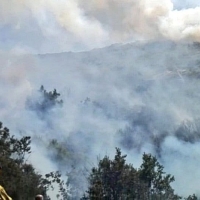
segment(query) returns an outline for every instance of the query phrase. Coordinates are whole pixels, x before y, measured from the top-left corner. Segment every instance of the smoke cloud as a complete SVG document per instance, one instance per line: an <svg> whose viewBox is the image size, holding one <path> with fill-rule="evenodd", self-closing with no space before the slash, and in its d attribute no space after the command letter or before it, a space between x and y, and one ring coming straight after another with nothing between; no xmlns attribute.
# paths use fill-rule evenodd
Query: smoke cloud
<svg viewBox="0 0 200 200"><path fill-rule="evenodd" d="M174 175L176 179L174 187L180 195L186 196L198 191L199 180L195 179L198 175L198 160L200 136L199 117L200 110L199 101L199 62L200 49L198 44L186 43L176 43L169 41L162 42L134 43L123 45L113 45L106 48L92 50L87 52L21 56L15 56L7 54L1 54L2 69L0 83L1 89L0 114L1 120L15 135L32 135L33 149L33 154L30 158L30 162L42 173L47 173L49 169L61 170L64 175L66 171L73 174L72 182L78 189L77 196L81 196L87 185L86 178L91 167L95 166L98 156L102 157L106 154L113 156L115 152L115 147L120 147L123 153L128 154L127 161L138 167L141 163L141 158L143 151L157 156L160 162L164 165L166 172ZM30 109L27 103L28 99L36 103L40 101L41 97L38 91L41 85L48 91L55 89L61 94L60 99L64 100L62 107L54 107L42 115L38 115L38 108ZM57 139L58 143L66 150L66 156L60 156L49 147L50 139ZM189 188L187 182L193 180L193 184ZM52 199L55 194L51 193Z"/></svg>
<svg viewBox="0 0 200 200"><path fill-rule="evenodd" d="M130 0L124 0L123 2L116 0L104 0L100 1L76 0L62 1L44 0L28 1L22 0L18 1L16 0L8 1L4 0L0 2L0 26L1 30L0 41L3 51L9 51L17 53L31 52L36 53L58 52L65 51L76 51L85 50L98 47L102 47L114 43L125 42L131 42L139 40L157 40L170 39L175 41L182 40L186 40L199 42L200 17L199 13L200 7L196 1L179 1L163 0L162 2L151 0L152 1L144 0L140 1Z"/></svg>
<svg viewBox="0 0 200 200"><path fill-rule="evenodd" d="M197 186L199 185L198 172L200 134L199 119L200 108L199 104L200 50L200 4L196 1L163 0L162 2L150 0L126 0L122 1L112 0L60 0L56 1L50 0L10 0L1 0L0 5L0 61L1 65L0 80L0 119L16 136L27 135L32 136L33 153L29 160L43 173L47 173L51 170L60 170L64 173L68 171L74 174L72 182L79 190L76 195L80 197L87 185L86 178L89 169L96 164L97 157L106 155L113 156L115 152L115 147L120 147L123 153L129 154L127 158L137 168L141 163L141 156L143 152L151 153L157 156L160 162L164 165L166 172L174 175L176 179L174 186L177 193L184 196L194 193L200 194ZM48 92L55 89L61 94L60 98L65 103L60 107L54 107L48 110L48 114L38 115L38 108L30 109L27 102L37 103L42 99L38 91L42 84ZM50 139L57 139L59 144L67 151L66 156L59 160L56 153L49 146ZM118 44L107 46L114 43Z"/></svg>

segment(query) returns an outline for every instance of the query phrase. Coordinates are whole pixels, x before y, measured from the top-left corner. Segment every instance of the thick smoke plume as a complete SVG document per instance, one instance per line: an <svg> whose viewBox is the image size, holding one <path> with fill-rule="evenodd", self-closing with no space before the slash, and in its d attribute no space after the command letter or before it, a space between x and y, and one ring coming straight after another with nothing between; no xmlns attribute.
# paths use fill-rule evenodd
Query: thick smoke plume
<svg viewBox="0 0 200 200"><path fill-rule="evenodd" d="M51 54L32 56L16 56L2 55L1 59L2 67L0 84L1 88L0 115L5 126L9 127L12 133L18 135L30 135L33 139L33 154L29 159L43 174L47 170L58 169L72 174L71 181L80 191L75 193L80 197L87 185L86 178L89 169L96 164L97 156L113 155L116 147L120 147L124 153L128 153L128 159L135 167L139 167L142 153L147 152L157 156L160 161L165 167L166 171L174 175L176 179L174 187L179 194L186 196L193 193L199 194L198 187L199 183L198 172L200 134L199 119L200 108L199 103L199 79L200 75L199 64L200 49L199 44L185 43L176 43L170 41L156 42L143 44L137 43L122 45L113 45L109 47L80 53L71 53ZM39 106L29 107L27 102L31 101L37 105L41 102L41 96L39 90L42 84L48 92L55 88L61 94L59 98L63 100L62 106L50 107L47 114L37 114L45 111ZM54 138L67 151L62 154L58 155L48 143Z"/></svg>
<svg viewBox="0 0 200 200"><path fill-rule="evenodd" d="M116 146L122 148L122 152L128 153L128 160L137 168L140 164L143 151L157 156L160 162L164 165L167 172L175 176L176 180L173 186L178 194L186 196L193 193L200 195L199 188L199 175L198 168L199 158L200 128L199 124L200 116L199 94L200 74L200 3L193 1L164 0L160 2L151 0L126 0L122 1L116 0L34 0L0 0L0 61L1 65L0 78L0 119L15 135L32 135L32 147L33 153L29 160L43 173L47 173L51 170L60 170L64 172L72 173L71 181L79 190L76 194L80 197L87 185L86 178L89 169L96 164L97 156L114 155ZM48 92L55 89L61 94L60 99L64 100L61 107L53 106L45 114L40 106L31 106L40 104L42 98L39 89L42 84ZM61 156L51 147L50 140L59 145L65 150ZM105 48L97 49L114 43L119 43ZM96 48L91 51L80 51ZM66 51L69 53L57 53ZM67 51L79 51L75 53Z"/></svg>
<svg viewBox="0 0 200 200"><path fill-rule="evenodd" d="M127 42L139 40L157 40L170 39L175 41L186 40L200 42L200 9L199 4L192 1L177 1L165 0L161 1L147 0L135 1L137 0L126 0L122 1L116 0L67 0L69 1L60 0L56 1L52 0L38 0L34 1L26 0L11 0L13 1L2 0L0 3L0 19L1 35L0 42L3 50L20 53L29 52L43 53L48 52L69 51L74 50L78 51L105 46L109 44L120 42Z"/></svg>

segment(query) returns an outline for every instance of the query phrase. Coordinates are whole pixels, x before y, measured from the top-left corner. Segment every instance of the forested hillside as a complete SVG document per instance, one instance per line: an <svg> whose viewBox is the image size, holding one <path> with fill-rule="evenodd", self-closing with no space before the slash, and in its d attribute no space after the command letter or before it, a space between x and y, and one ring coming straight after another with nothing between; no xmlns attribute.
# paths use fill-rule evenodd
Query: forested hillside
<svg viewBox="0 0 200 200"><path fill-rule="evenodd" d="M175 180L173 176L164 172L164 168L153 155L144 153L142 159L142 163L139 169L137 169L131 164L126 164L126 155L122 155L120 149L116 147L116 154L113 160L106 156L98 161L98 165L92 168L88 178L88 189L80 200L87 200L100 199L105 200L116 199L123 199L132 200L136 199L141 200L173 200L184 199L180 196L174 194L174 190L171 186L171 182ZM44 177L36 171L38 170L26 159L28 154L31 154L31 138L28 136L17 139L12 135L10 133L8 128L4 127L1 122L0 127L1 157L0 161L3 167L3 174L0 179L0 183L4 186L11 197L16 200L30 200L34 198L36 194L42 194L46 200L53 199L48 196L48 192L55 189L55 184L57 184L56 198L62 200L79 199L73 191L75 189L71 187L70 178L70 174L68 174L69 180L66 182L62 180L62 177L59 171L47 173ZM184 200L198 200L195 194L189 196ZM66 154L65 160L69 158ZM63 154L61 151L59 154Z"/></svg>
<svg viewBox="0 0 200 200"><path fill-rule="evenodd" d="M152 197L146 184L139 174L143 161L143 155L150 155L153 160L154 156L161 167L163 166L167 174L175 177L175 181L169 180L168 189L170 188L170 195L177 195L185 198L193 194L199 197L199 175L198 164L200 160L199 153L200 132L199 121L200 108L199 103L199 96L200 48L198 43L177 43L169 41L156 42L119 44L100 49L96 49L86 52L34 55L12 56L14 55L1 56L2 71L0 75L1 97L0 104L1 108L0 117L3 124L1 130L11 135L5 141L11 142L12 135L14 135L13 144L7 148L15 148L5 156L9 163L17 163L16 169L20 179L15 179L13 174L8 170L1 178L2 184L13 198L19 198L15 192L23 189L29 194L25 198L32 198L34 194L40 192L52 199L57 198L59 184L54 186L55 190L46 190L51 184L47 181L39 184L48 178L52 180L56 178L61 184L61 199L64 194L73 199L92 198L88 192L93 188L91 177L95 171L100 170L98 161L108 162L111 169L116 146L123 154L127 155L122 171L126 168L134 173L133 179L123 180L129 182L137 182L138 186L144 189L144 195L148 194ZM33 186L25 187L22 183L30 180L29 175L35 177L34 185L39 186L30 193L26 190ZM157 186L154 191L156 198L168 194L165 189L164 195ZM11 178L15 182L20 181L21 189L17 183L16 189L10 188ZM124 186L120 195L128 197L129 193L123 192L131 189ZM26 166L30 167L30 174L25 177L23 169ZM132 189L132 195L136 195L137 191ZM101 179L100 187L104 184ZM101 175L97 174L97 178Z"/></svg>
<svg viewBox="0 0 200 200"><path fill-rule="evenodd" d="M13 200L32 200L37 193L41 193L46 200L78 200L82 199L123 200L129 199L142 200L181 199L194 200L200 198L200 172L199 168L200 158L200 34L200 1L195 0L44 0L0 0L0 162L3 168L0 182L4 187Z"/></svg>

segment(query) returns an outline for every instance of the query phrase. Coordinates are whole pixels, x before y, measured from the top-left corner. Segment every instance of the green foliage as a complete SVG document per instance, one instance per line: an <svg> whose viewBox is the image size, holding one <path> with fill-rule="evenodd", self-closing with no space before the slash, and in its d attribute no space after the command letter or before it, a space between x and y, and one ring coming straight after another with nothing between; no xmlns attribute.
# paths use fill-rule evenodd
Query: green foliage
<svg viewBox="0 0 200 200"><path fill-rule="evenodd" d="M32 164L28 164L26 158L31 152L31 146L30 148L31 141L31 137L27 136L23 137L20 139L15 138L13 135L11 136L8 128L4 127L0 121L0 162L3 168L3 172L0 178L0 184L5 187L7 192L13 199L18 200L32 200L37 193L42 194L47 199L51 199L47 195L47 191L53 189L52 183L56 183L59 188L58 195L62 200L66 199L67 190L67 186L63 180L61 180L61 175L57 172L51 172L44 177L36 171Z"/></svg>
<svg viewBox="0 0 200 200"><path fill-rule="evenodd" d="M3 173L0 177L0 182L6 189L9 194L16 200L30 199L31 196L32 198L35 194L40 193L46 195L44 188L40 185L41 181L41 175L36 172L34 168L31 164L27 164L25 159L26 155L31 154L30 142L31 144L31 138L26 136L19 139L15 138L15 137L10 135L9 129L3 127L2 123L0 123L0 161L3 167Z"/></svg>
<svg viewBox="0 0 200 200"><path fill-rule="evenodd" d="M56 107L59 107L63 105L63 100L61 100L59 99L60 95L60 92L59 94L55 88L53 91L51 91L47 92L44 87L43 85L42 85L39 90L39 98L36 100L31 99L33 98L29 98L27 101L27 107L32 110L35 111L38 115L38 116L42 118L52 109Z"/></svg>
<svg viewBox="0 0 200 200"><path fill-rule="evenodd" d="M121 150L117 147L114 159L111 159L107 156L99 160L97 167L93 167L88 178L88 189L80 200L162 200L177 200L182 198L175 194L173 189L170 184L175 180L173 176L164 172L164 167L158 162L157 158L149 154L144 153L142 159L142 163L139 169L134 168L132 164L126 164L126 155L122 155ZM78 198L71 190L69 186L74 176L68 175L68 180L64 181L59 171L47 173L44 177L36 171L33 165L29 164L26 157L31 154L31 137L25 136L19 139L10 134L9 128L3 127L3 125L0 121L0 162L3 167L3 172L0 178L0 184L5 187L8 194L15 200L32 200L36 194L40 193L44 196L46 200L50 200L50 197L47 195L48 191L58 189L57 194L57 200L77 200ZM70 152L68 151L59 144L57 140L52 140L50 143L50 148L54 148L58 154L62 154L61 158L56 156L58 160L68 156ZM188 196L185 200L198 200L197 196L193 194Z"/></svg>
<svg viewBox="0 0 200 200"><path fill-rule="evenodd" d="M67 182L66 184L69 185L68 190L69 195L70 193L70 197L68 197L68 200L72 199L75 200L79 199L85 189L85 185L87 181L87 177L89 173L89 172L88 168L91 166L88 166L87 158L83 152L74 151L73 148L70 148L69 141L59 141L55 139L51 139L47 148L48 152L48 154L53 161L57 163L62 169L62 170L66 170ZM67 167L66 165L67 162Z"/></svg>
<svg viewBox="0 0 200 200"><path fill-rule="evenodd" d="M143 162L138 172L139 172L139 175L140 179L145 181L148 185L148 199L172 199L174 200L179 199L181 198L177 195L175 195L173 190L170 184L175 180L174 177L169 174L165 175L166 173L162 170L164 170L164 167L157 161L156 157L154 157L150 154L145 154L144 152L143 157Z"/></svg>
<svg viewBox="0 0 200 200"><path fill-rule="evenodd" d="M51 172L45 175L45 179L42 180L47 183L46 186L46 190L54 190L54 185L56 184L58 187L59 193L57 195L57 199L63 200L67 200L69 199L69 195L68 195L69 193L68 188L65 187L68 186L68 183L61 179L61 173L58 171L54 172Z"/></svg>
<svg viewBox="0 0 200 200"><path fill-rule="evenodd" d="M130 164L126 164L126 155L121 155L121 150L116 147L116 155L112 161L107 155L101 160L99 160L97 167L92 168L89 178L89 185L88 189L80 200L116 200L120 199L127 200L163 200L177 200L182 198L175 194L170 184L174 181L174 177L169 174L166 175L164 171L163 172L164 167L157 161L157 159L150 154L143 154L143 162L140 168L136 169Z"/></svg>
<svg viewBox="0 0 200 200"><path fill-rule="evenodd" d="M99 161L98 166L93 168L91 173L89 177L89 187L88 191L84 195L82 199L103 199L107 200L118 199L125 199L129 200L134 199L141 197L145 198L145 193L142 192L146 189L146 185L143 181L139 180L138 171L131 165L126 164L126 155L121 155L121 151L117 147L115 157L112 161L107 155L101 160Z"/></svg>

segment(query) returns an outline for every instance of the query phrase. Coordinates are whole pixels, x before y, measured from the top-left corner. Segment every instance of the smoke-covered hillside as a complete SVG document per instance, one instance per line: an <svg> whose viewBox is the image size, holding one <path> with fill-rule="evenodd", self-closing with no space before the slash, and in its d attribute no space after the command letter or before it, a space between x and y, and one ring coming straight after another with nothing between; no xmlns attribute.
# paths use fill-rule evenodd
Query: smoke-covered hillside
<svg viewBox="0 0 200 200"><path fill-rule="evenodd" d="M80 194L85 190L86 184L87 169L95 165L97 156L114 155L116 147L120 147L128 156L128 161L138 168L143 151L157 156L160 162L164 165L167 172L173 174L176 179L174 187L179 194L186 196L192 193L199 194L199 179L200 173L198 169L199 158L200 128L199 124L200 116L200 87L200 47L198 43L176 43L168 41L157 42L118 44L100 49L96 49L86 52L73 53L73 52L54 54L14 56L1 55L2 70L0 76L1 97L0 104L1 111L0 116L3 123L16 135L31 135L33 139L31 162L43 173L58 169L64 172L74 172L72 181L79 189ZM29 106L38 104L41 100L39 89L42 84L47 91L55 89L61 94L58 99L63 100L62 106L52 106L49 110L40 106ZM53 139L57 140L60 151L54 151L49 142Z"/></svg>

